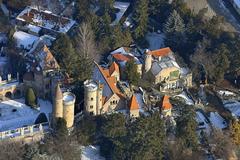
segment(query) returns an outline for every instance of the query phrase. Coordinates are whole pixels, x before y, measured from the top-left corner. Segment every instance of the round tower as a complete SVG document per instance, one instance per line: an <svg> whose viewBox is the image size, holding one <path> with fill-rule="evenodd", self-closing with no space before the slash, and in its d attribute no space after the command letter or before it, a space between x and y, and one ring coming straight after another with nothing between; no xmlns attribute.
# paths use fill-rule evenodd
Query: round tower
<svg viewBox="0 0 240 160"><path fill-rule="evenodd" d="M55 93L53 99L53 116L55 119L58 118L63 118L63 97L62 92L60 88L60 86L58 83L57 86L55 88Z"/></svg>
<svg viewBox="0 0 240 160"><path fill-rule="evenodd" d="M146 73L151 69L152 63L152 55L150 54L150 50L147 49L145 53L145 59L144 72Z"/></svg>
<svg viewBox="0 0 240 160"><path fill-rule="evenodd" d="M63 93L63 118L65 119L67 128L69 128L73 126L74 120L74 115L75 101L76 97L75 99L75 95L70 92L67 92Z"/></svg>
<svg viewBox="0 0 240 160"><path fill-rule="evenodd" d="M84 102L85 110L91 114L96 115L97 115L97 104L98 90L98 86L95 82L91 80L88 80L84 82Z"/></svg>
<svg viewBox="0 0 240 160"><path fill-rule="evenodd" d="M97 115L101 114L101 112L103 104L103 99L102 101L103 95L102 97L103 89L103 84L98 84L97 100L97 114L96 112Z"/></svg>

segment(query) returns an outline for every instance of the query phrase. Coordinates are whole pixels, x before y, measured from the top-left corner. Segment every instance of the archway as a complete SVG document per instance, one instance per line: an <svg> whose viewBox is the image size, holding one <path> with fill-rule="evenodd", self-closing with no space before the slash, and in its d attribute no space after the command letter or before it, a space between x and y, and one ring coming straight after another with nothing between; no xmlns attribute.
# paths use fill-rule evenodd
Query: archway
<svg viewBox="0 0 240 160"><path fill-rule="evenodd" d="M5 97L9 99L12 99L12 93L10 91L5 93Z"/></svg>

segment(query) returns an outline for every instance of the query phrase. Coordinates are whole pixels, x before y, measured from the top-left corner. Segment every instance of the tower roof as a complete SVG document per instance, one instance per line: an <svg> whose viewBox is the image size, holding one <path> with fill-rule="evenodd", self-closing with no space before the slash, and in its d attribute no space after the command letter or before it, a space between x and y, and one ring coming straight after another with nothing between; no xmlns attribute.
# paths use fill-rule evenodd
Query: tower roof
<svg viewBox="0 0 240 160"><path fill-rule="evenodd" d="M55 99L58 100L62 99L63 97L63 95L59 84L58 83L55 89Z"/></svg>
<svg viewBox="0 0 240 160"><path fill-rule="evenodd" d="M172 109L172 105L169 100L170 97L166 95L163 97L162 105L162 109L165 110L167 110Z"/></svg>
<svg viewBox="0 0 240 160"><path fill-rule="evenodd" d="M133 96L131 97L129 109L132 110L138 110L139 108L139 106L135 95L133 93Z"/></svg>

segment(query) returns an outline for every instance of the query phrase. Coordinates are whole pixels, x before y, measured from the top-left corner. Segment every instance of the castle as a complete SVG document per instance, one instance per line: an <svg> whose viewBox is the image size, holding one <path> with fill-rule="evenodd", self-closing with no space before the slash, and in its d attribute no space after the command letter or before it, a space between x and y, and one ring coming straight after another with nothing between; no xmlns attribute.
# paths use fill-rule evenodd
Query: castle
<svg viewBox="0 0 240 160"><path fill-rule="evenodd" d="M118 65L114 62L112 64L109 69L106 69L100 66L96 63L95 64L92 80L88 80L84 82L84 96L85 110L89 112L90 114L95 115L99 115L108 112L114 111L118 109L124 108L125 104L125 97L117 87L117 83L120 79L120 74Z"/></svg>

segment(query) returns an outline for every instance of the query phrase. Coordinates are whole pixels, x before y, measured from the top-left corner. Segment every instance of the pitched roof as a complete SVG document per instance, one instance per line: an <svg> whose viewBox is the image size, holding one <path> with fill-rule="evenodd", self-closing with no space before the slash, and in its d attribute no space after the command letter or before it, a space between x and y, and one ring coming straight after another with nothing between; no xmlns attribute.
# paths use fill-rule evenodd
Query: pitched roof
<svg viewBox="0 0 240 160"><path fill-rule="evenodd" d="M128 61L133 58L134 57L132 57L128 55L124 55L120 53L116 53L112 55L117 61Z"/></svg>
<svg viewBox="0 0 240 160"><path fill-rule="evenodd" d="M114 61L111 65L109 69L109 72L111 76L113 72L114 74L115 71L119 73L121 73L119 71L119 67L117 63Z"/></svg>
<svg viewBox="0 0 240 160"><path fill-rule="evenodd" d="M170 97L166 95L163 97L162 105L162 109L165 110L167 110L172 109L172 105L169 100Z"/></svg>
<svg viewBox="0 0 240 160"><path fill-rule="evenodd" d="M121 98L125 98L125 96L120 91L117 87L116 85L116 81L115 77L111 77L109 73L109 69L104 69L95 62L94 62L100 72L103 76L106 82L110 89L111 89L112 93L116 94ZM107 97L108 100L110 97Z"/></svg>
<svg viewBox="0 0 240 160"><path fill-rule="evenodd" d="M57 86L55 88L55 100L61 100L63 97L63 95L59 84L57 84Z"/></svg>
<svg viewBox="0 0 240 160"><path fill-rule="evenodd" d="M164 48L163 48L156 50L147 52L147 54L150 54L156 57L165 56L170 55L168 54L172 52L172 50L168 47Z"/></svg>
<svg viewBox="0 0 240 160"><path fill-rule="evenodd" d="M131 98L129 108L131 110L138 110L139 108L139 107L136 96L133 94L133 96Z"/></svg>

